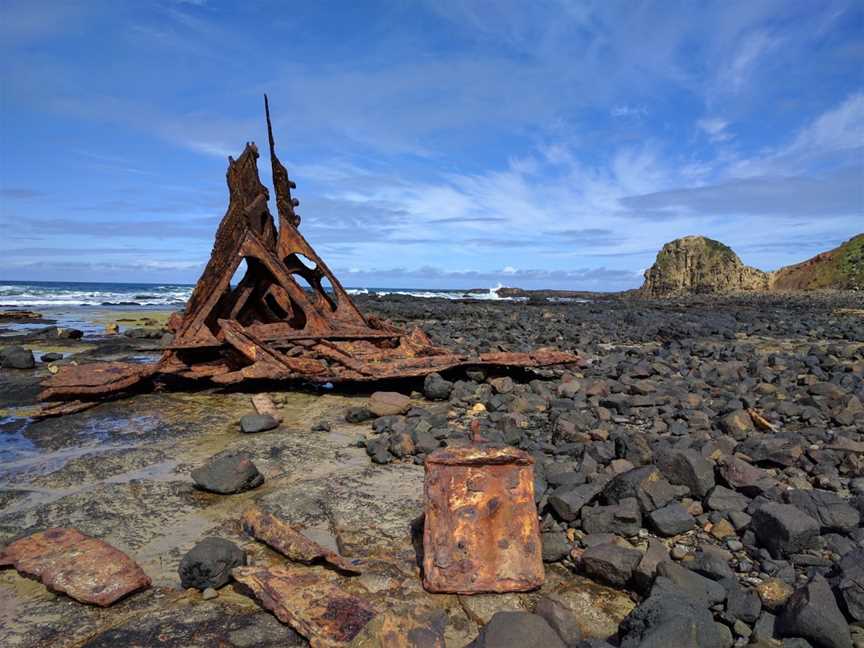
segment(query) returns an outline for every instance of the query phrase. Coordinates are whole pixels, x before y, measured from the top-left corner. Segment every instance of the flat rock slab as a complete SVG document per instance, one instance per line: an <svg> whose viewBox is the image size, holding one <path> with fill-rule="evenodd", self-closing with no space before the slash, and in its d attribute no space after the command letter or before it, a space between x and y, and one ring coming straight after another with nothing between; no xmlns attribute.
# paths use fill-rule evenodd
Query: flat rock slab
<svg viewBox="0 0 864 648"><path fill-rule="evenodd" d="M242 518L242 525L245 532L255 538L265 543L280 553L292 560L309 564L320 560L342 571L357 574L361 573L362 569L359 565L325 548L306 537L295 528L274 515L254 506L245 512Z"/></svg>
<svg viewBox="0 0 864 648"><path fill-rule="evenodd" d="M255 599L279 619L307 638L313 648L335 648L348 645L377 614L369 603L343 590L328 576L309 569L284 568L240 567L231 571L234 579L250 590Z"/></svg>
<svg viewBox="0 0 864 648"><path fill-rule="evenodd" d="M150 586L151 580L136 563L124 553L101 540L87 536L73 528L51 528L11 543L0 555L0 567L12 566L23 575L37 578L50 590L63 593L80 602L94 604L105 607L133 592Z"/></svg>

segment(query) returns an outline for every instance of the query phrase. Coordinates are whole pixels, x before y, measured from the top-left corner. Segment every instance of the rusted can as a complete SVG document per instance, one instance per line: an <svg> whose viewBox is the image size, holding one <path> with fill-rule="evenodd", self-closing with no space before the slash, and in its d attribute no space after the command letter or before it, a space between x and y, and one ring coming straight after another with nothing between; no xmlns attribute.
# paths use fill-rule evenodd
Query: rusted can
<svg viewBox="0 0 864 648"><path fill-rule="evenodd" d="M464 446L438 450L428 456L425 463L424 588L429 591L468 594L487 592L512 592L532 590L543 585L544 575L537 511L534 499L533 457L513 447Z"/></svg>

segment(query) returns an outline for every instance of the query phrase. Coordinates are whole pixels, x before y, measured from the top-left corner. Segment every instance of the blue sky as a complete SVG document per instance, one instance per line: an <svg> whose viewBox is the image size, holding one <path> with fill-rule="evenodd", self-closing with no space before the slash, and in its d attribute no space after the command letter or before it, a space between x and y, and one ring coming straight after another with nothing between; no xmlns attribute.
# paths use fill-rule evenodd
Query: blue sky
<svg viewBox="0 0 864 648"><path fill-rule="evenodd" d="M516 286L611 290L636 287L663 242L688 234L704 234L733 246L745 262L767 270L807 258L864 230L864 3L859 1L619 2L472 2L465 0L288 3L260 1L186 0L54 2L3 0L0 4L0 240L0 279L190 282L196 280L209 254L216 225L227 207L226 156L239 154L248 139L266 145L261 94L269 92L278 150L297 186L303 232L347 286L448 287ZM269 168L261 164L262 181L269 185Z"/></svg>

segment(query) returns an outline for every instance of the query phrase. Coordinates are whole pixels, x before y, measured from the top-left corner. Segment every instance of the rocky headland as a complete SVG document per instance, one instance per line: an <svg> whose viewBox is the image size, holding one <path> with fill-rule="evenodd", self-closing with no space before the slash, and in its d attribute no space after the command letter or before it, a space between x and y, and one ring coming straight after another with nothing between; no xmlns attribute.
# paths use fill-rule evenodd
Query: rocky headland
<svg viewBox="0 0 864 648"><path fill-rule="evenodd" d="M788 291L826 289L853 290L864 289L864 234L859 234L832 250L822 253L804 262L769 272L746 266L732 249L720 242L701 236L688 236L666 243L658 254L655 263L645 272L645 282L638 292L647 297L662 297L686 294L726 294L742 292Z"/></svg>

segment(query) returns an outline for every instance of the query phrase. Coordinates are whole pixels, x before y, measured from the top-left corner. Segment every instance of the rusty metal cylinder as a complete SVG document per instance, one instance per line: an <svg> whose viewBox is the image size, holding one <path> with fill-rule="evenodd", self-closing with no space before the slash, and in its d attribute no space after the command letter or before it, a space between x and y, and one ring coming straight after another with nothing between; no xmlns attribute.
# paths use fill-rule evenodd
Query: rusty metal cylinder
<svg viewBox="0 0 864 648"><path fill-rule="evenodd" d="M537 512L534 498L533 457L513 447L464 446L441 449L430 454L425 461L425 504L423 584L427 591L465 594L527 591L540 587L544 580L541 544Z"/></svg>

